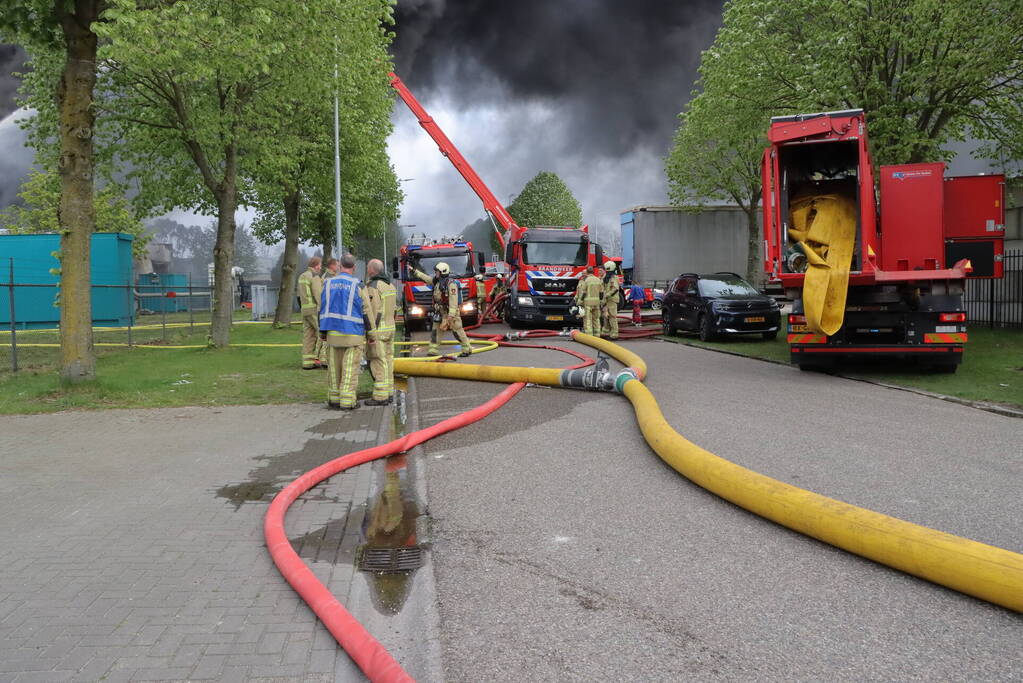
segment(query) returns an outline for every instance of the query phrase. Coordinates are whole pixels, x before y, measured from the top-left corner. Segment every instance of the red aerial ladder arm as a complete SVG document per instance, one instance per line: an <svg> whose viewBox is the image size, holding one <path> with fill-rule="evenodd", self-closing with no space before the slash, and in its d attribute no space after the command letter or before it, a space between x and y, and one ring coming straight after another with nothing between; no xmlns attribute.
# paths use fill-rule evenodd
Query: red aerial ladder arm
<svg viewBox="0 0 1023 683"><path fill-rule="evenodd" d="M416 117L422 127L438 145L440 151L452 164L482 201L485 209L510 235L511 239L516 239L522 230L512 218L504 207L433 119L429 115L403 82L393 71L389 74L391 85ZM502 251L505 247L505 237L494 225Z"/></svg>

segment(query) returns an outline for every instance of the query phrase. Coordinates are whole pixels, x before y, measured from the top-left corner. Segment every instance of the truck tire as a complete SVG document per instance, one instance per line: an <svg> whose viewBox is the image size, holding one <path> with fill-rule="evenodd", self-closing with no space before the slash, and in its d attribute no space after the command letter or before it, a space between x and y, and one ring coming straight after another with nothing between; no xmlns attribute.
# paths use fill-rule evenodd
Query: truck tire
<svg viewBox="0 0 1023 683"><path fill-rule="evenodd" d="M936 373L947 374L952 374L956 373L959 366L959 363L941 363L933 365L933 369Z"/></svg>
<svg viewBox="0 0 1023 683"><path fill-rule="evenodd" d="M712 316L708 314L701 314L698 323L699 337L701 341L713 341L717 336L714 329Z"/></svg>
<svg viewBox="0 0 1023 683"><path fill-rule="evenodd" d="M776 339L778 335L778 331L763 332L762 336L764 340L771 341Z"/></svg>
<svg viewBox="0 0 1023 683"><path fill-rule="evenodd" d="M522 324L513 318L510 311L510 307L506 305L504 308L504 321L510 328L515 329L522 329Z"/></svg>

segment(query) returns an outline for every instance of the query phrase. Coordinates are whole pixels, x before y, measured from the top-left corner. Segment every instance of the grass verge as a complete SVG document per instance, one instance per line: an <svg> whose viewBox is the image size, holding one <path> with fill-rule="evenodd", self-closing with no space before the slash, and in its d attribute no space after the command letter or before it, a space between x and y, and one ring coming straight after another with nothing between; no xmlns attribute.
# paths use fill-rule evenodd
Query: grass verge
<svg viewBox="0 0 1023 683"><path fill-rule="evenodd" d="M186 327L169 332L165 345L202 345L195 349L135 348L106 349L97 359L97 380L73 386L61 386L54 365L46 364L0 375L0 414L24 414L76 409L164 407L192 405L202 406L307 402L323 403L326 399L327 381L326 370L300 370L301 346L206 348L206 329L191 331ZM293 323L289 329L274 329L269 325L235 325L231 334L232 344L301 344L301 326ZM359 384L360 395L368 395L373 385L368 373L364 373Z"/></svg>
<svg viewBox="0 0 1023 683"><path fill-rule="evenodd" d="M844 376L932 392L971 401L989 402L1023 410L1023 332L1014 330L971 328L963 362L956 374L942 374L926 369L889 363L870 365L841 366L839 372ZM703 342L694 336L682 334L663 338L669 341L789 364L789 349L783 335L773 341L763 341L750 337L739 337L712 342Z"/></svg>

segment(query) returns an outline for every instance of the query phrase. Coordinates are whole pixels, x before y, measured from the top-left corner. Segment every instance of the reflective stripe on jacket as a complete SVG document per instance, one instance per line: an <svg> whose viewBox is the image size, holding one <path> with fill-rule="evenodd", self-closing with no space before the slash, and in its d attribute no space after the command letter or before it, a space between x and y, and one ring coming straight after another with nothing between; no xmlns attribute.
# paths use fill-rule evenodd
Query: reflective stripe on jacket
<svg viewBox="0 0 1023 683"><path fill-rule="evenodd" d="M601 280L594 275L590 274L585 276L580 282L578 286L575 298L578 305L589 306L594 306L599 305L601 300L602 286Z"/></svg>
<svg viewBox="0 0 1023 683"><path fill-rule="evenodd" d="M333 332L343 335L361 337L365 335L364 310L363 304L365 296L362 282L353 276L346 273L341 273L325 281L319 312L319 330Z"/></svg>
<svg viewBox="0 0 1023 683"><path fill-rule="evenodd" d="M371 318L374 322L377 329L380 333L394 332L395 326L396 288L387 280L383 278L374 278L367 287L371 310Z"/></svg>
<svg viewBox="0 0 1023 683"><path fill-rule="evenodd" d="M311 269L307 269L298 277L298 294L300 301L303 315L316 313L319 308L320 293L322 289L322 279Z"/></svg>

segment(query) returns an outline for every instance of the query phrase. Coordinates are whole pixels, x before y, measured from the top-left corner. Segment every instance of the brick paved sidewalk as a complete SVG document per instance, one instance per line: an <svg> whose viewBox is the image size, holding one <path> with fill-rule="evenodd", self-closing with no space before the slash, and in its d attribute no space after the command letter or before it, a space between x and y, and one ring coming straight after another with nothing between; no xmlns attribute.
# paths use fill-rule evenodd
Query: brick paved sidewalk
<svg viewBox="0 0 1023 683"><path fill-rule="evenodd" d="M296 475L337 456L391 439L392 408L362 408L351 413L328 412L320 406L293 405L82 412L0 418L0 665L0 682L191 680L248 681L331 681L353 669L346 655L277 572L265 548L261 526L269 499ZM344 604L354 575L354 553L373 481L372 462L337 476L294 503L287 519L289 538L317 574Z"/></svg>

